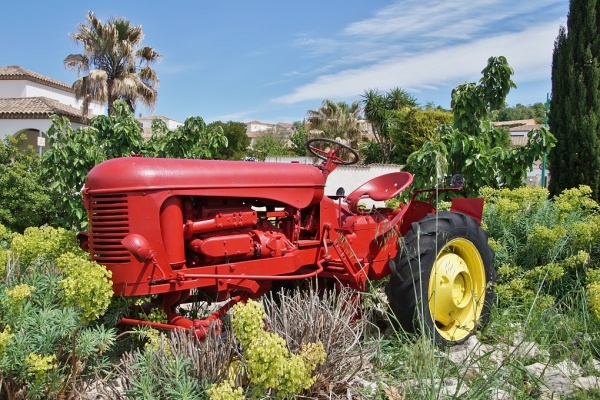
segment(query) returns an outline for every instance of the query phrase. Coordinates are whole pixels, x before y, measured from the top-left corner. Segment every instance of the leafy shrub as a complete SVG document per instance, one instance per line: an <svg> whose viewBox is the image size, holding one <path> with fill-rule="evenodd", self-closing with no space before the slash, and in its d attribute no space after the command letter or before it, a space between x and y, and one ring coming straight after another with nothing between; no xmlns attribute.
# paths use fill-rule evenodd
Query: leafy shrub
<svg viewBox="0 0 600 400"><path fill-rule="evenodd" d="M490 244L496 253L495 261L499 276L498 282L496 286L500 301L513 302L517 301L528 306L535 304L541 308L548 308L584 284L587 272L597 266L600 253L600 217L598 205L590 198L591 192L589 187L582 186L565 191L554 199L548 199L548 192L542 188L521 188L513 190L484 188L480 193L486 200L484 212L484 225L490 236Z"/></svg>
<svg viewBox="0 0 600 400"><path fill-rule="evenodd" d="M76 233L62 228L48 227L32 227L26 228L24 234L14 236L11 242L11 249L19 258L22 265L28 265L37 260L50 261L55 261L64 253L69 252L77 256L90 257L80 249L76 237Z"/></svg>
<svg viewBox="0 0 600 400"><path fill-rule="evenodd" d="M246 304L238 303L232 308L232 322L234 334L242 346L244 366L250 381L250 391L261 395L268 394L277 398L282 398L294 396L313 385L316 379L312 375L317 365L322 364L326 356L322 342L303 344L298 354L293 354L288 348L284 339L280 335L264 330L264 320L266 316L263 306L258 302L249 299Z"/></svg>
<svg viewBox="0 0 600 400"><path fill-rule="evenodd" d="M13 231L22 232L26 227L40 225L50 222L53 214L54 199L51 193L48 182L43 177L39 155L31 148L21 149L23 140L7 137L4 141L0 141L0 194L0 224L4 225ZM0 243L3 235L0 231Z"/></svg>
<svg viewBox="0 0 600 400"><path fill-rule="evenodd" d="M91 321L101 316L110 303L113 295L112 286L110 281L111 273L110 271L96 263L77 256L72 253L68 252L61 255L56 261L56 265L64 277L60 282L61 287L63 290L63 305L76 307L81 313L81 317L83 321Z"/></svg>
<svg viewBox="0 0 600 400"><path fill-rule="evenodd" d="M181 330L159 335L151 333L148 338L150 344L124 354L113 376L126 391L121 393L114 383L103 388L108 398L156 398L161 399L182 398L184 392L188 398L232 399L274 397L292 397L300 392L304 396L315 397L322 393L345 395L352 379L366 360L361 341L365 320L356 320L355 296L348 289L337 292L308 290L289 293L280 293L278 298L263 298L264 307L256 301L250 301L248 306L238 305L231 311L231 324L226 323L223 332L211 330L204 341L198 341L192 333ZM251 344L258 339L259 343Z"/></svg>
<svg viewBox="0 0 600 400"><path fill-rule="evenodd" d="M587 283L586 287L587 291L588 302L592 311L596 317L596 318L600 320L600 269L597 269L590 272L587 277Z"/></svg>
<svg viewBox="0 0 600 400"><path fill-rule="evenodd" d="M315 369L316 381L308 390L303 391L303 396L316 397L323 393L332 395L346 396L351 382L356 375L363 371L372 352L372 346L364 343L365 329L368 323L362 309L358 304L359 298L356 293L349 289L335 290L325 290L321 288L312 288L305 290L298 290L290 292L279 292L275 297L267 297L263 300L271 329L286 340L287 347L294 353L301 351L303 346L312 343L322 343L326 356L324 362ZM358 314L363 314L361 318L357 318Z"/></svg>
<svg viewBox="0 0 600 400"><path fill-rule="evenodd" d="M33 399L62 397L85 391L90 382L99 373L106 372L110 366L108 354L115 340L115 331L90 322L100 314L112 295L111 286L106 269L84 258L82 252L65 253L66 250L77 248L74 234L63 229L45 228L27 228L24 234L13 235L10 246L2 252L10 255L0 278L0 374L3 382L0 395L12 399L16 394Z"/></svg>

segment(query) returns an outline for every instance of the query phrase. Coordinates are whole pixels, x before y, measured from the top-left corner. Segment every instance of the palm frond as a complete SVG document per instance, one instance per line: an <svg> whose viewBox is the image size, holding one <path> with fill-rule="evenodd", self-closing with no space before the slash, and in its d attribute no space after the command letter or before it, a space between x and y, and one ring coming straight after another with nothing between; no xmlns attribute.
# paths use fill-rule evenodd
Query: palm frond
<svg viewBox="0 0 600 400"><path fill-rule="evenodd" d="M69 55L64 61L66 69L77 69L78 73L89 71L88 76L75 82L73 86L79 99L83 99L85 110L89 101L111 102L117 99L123 99L133 108L138 100L153 109L157 96L156 90L159 81L155 71L147 65L157 61L162 56L152 48L147 46L140 46L144 36L141 25L133 26L126 18L110 18L104 23L95 16L93 12L88 12L86 16L86 22L77 26L77 32L69 35L84 48L81 55ZM112 107L109 103L109 113L113 112Z"/></svg>

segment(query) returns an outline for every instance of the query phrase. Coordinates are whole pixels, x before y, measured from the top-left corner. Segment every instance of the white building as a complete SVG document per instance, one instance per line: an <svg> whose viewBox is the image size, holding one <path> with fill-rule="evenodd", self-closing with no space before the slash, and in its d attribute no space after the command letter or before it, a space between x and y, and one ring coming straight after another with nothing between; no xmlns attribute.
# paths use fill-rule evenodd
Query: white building
<svg viewBox="0 0 600 400"><path fill-rule="evenodd" d="M53 79L28 70L19 66L0 67L0 140L4 140L8 136L16 137L24 133L28 139L26 144L38 149L38 137L44 137L51 124L50 116L55 114L69 118L74 129L87 125L90 118L96 115L104 114L104 105L96 103L90 104L88 116L84 116L82 112L82 102L77 100L71 85Z"/></svg>
<svg viewBox="0 0 600 400"><path fill-rule="evenodd" d="M246 123L246 135L251 139L250 146L252 148L256 140L256 139L262 135L270 133L281 136L285 138L289 138L289 136L293 134L294 128L292 124L288 123L282 123L282 122L275 124L264 123L259 121L251 121Z"/></svg>
<svg viewBox="0 0 600 400"><path fill-rule="evenodd" d="M169 131L172 131L179 127L184 125L182 122L162 116L143 116L140 114L137 119L141 123L143 130L143 138L148 139L152 134L152 122L156 119L162 120L165 124Z"/></svg>

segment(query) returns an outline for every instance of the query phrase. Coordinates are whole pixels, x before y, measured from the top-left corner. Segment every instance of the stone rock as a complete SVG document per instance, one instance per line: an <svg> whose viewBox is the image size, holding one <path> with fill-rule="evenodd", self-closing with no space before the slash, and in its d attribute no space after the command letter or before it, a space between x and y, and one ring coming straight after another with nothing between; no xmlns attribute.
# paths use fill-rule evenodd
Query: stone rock
<svg viewBox="0 0 600 400"><path fill-rule="evenodd" d="M469 389L463 382L459 382L458 378L449 378L444 381L444 385L439 389L441 389L439 393L442 398L459 398L469 390Z"/></svg>
<svg viewBox="0 0 600 400"><path fill-rule="evenodd" d="M579 389L585 391L591 390L594 389L600 389L600 377L592 376L588 376L586 377L580 377L575 380L574 386Z"/></svg>
<svg viewBox="0 0 600 400"><path fill-rule="evenodd" d="M583 371L582 370L579 366L572 361L570 360L563 360L563 361L555 365L554 367L559 370L565 375L571 378L576 377L581 375Z"/></svg>
<svg viewBox="0 0 600 400"><path fill-rule="evenodd" d="M538 347L536 343L532 342L522 342L514 346L509 347L509 357L515 357L522 360L534 360L541 354Z"/></svg>
<svg viewBox="0 0 600 400"><path fill-rule="evenodd" d="M540 363L536 363L525 367L529 373L539 378L551 392L561 395L567 395L573 393L576 388L568 375L567 375L559 369L555 367Z"/></svg>
<svg viewBox="0 0 600 400"><path fill-rule="evenodd" d="M530 374L538 378L541 378L548 366L547 364L539 363L535 363L525 367Z"/></svg>
<svg viewBox="0 0 600 400"><path fill-rule="evenodd" d="M463 365L468 364L470 370L473 366L478 372L480 362L487 358L499 367L503 364L504 357L501 351L497 350L493 347L481 343L475 336L470 336L463 344L452 347L448 354L448 358L454 363L458 365Z"/></svg>
<svg viewBox="0 0 600 400"><path fill-rule="evenodd" d="M600 373L600 361L593 359L592 362L593 366L596 371Z"/></svg>

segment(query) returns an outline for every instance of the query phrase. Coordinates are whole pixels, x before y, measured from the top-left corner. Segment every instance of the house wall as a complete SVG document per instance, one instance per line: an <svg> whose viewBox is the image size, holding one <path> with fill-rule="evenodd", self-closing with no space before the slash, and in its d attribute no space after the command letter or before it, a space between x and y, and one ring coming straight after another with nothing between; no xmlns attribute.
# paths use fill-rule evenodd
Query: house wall
<svg viewBox="0 0 600 400"><path fill-rule="evenodd" d="M273 125L271 124L253 123L249 123L247 126L247 132L258 132L273 129Z"/></svg>

